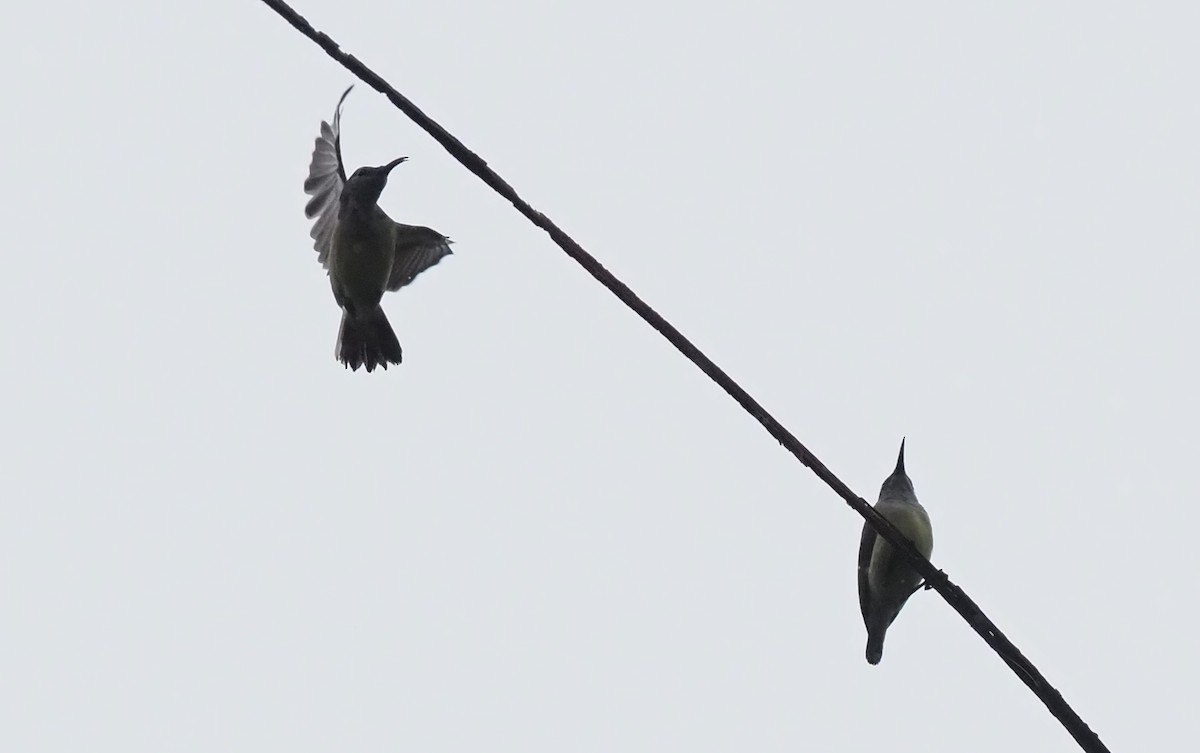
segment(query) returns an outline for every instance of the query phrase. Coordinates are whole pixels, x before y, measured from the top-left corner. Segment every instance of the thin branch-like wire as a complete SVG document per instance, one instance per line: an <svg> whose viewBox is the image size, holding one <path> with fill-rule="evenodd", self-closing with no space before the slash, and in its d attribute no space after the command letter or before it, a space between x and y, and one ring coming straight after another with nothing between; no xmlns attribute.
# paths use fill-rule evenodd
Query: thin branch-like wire
<svg viewBox="0 0 1200 753"><path fill-rule="evenodd" d="M508 201L523 215L544 231L572 258L669 341L756 419L776 440L861 515L891 544L899 549L932 588L938 592L999 655L1088 753L1108 753L1108 749L1034 666L964 592L917 551L901 533L838 478L795 437L717 365L547 217L528 204L487 163L356 58L341 51L340 46L327 35L314 29L306 20L280 0L262 1L364 82L388 98L399 109L441 144L452 156Z"/></svg>

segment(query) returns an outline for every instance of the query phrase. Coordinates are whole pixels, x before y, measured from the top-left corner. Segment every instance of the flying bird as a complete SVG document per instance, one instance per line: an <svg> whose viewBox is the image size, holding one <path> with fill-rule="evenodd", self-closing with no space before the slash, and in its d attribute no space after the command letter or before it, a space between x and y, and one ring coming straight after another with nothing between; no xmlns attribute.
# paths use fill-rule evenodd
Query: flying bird
<svg viewBox="0 0 1200 753"><path fill-rule="evenodd" d="M866 654L867 662L875 666L881 661L885 633L908 599L919 586L922 578L869 523L864 523L858 561L858 578L860 605L868 636ZM904 443L902 439L896 469L883 483L875 510L888 520L928 559L932 551L933 540L931 524L928 515L916 498L912 482L906 474L904 462Z"/></svg>
<svg viewBox="0 0 1200 753"><path fill-rule="evenodd" d="M340 126L341 107L352 86L340 98L331 124L322 121L304 190L312 197L304 208L307 218L317 218L310 233L319 261L328 272L334 298L343 311L334 357L353 371L364 365L367 371L401 362L403 350L380 304L384 291L395 291L411 282L415 277L451 253L450 239L429 228L395 222L376 204L392 170L408 158L401 157L379 167L361 167L347 178L341 153Z"/></svg>

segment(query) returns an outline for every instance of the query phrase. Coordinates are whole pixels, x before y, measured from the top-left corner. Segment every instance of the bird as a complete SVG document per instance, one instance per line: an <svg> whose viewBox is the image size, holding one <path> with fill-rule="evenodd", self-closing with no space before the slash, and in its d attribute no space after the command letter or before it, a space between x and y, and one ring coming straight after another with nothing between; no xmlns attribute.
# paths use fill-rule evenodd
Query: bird
<svg viewBox="0 0 1200 753"><path fill-rule="evenodd" d="M395 222L376 204L393 169L408 159L402 156L378 167L359 167L347 179L341 151L340 124L342 106L353 85L340 98L331 124L322 120L304 189L311 198L304 209L307 218L316 220L310 233L319 261L328 273L334 298L343 311L335 349L335 358L354 372L363 365L367 372L401 363L402 348L380 304L383 292L398 290L451 253L449 238L430 228Z"/></svg>
<svg viewBox="0 0 1200 753"><path fill-rule="evenodd" d="M921 575L867 522L863 527L858 560L858 580L860 605L867 633L866 657L868 664L877 665L881 660L886 632L908 599L921 584ZM928 515L917 499L912 482L906 474L904 457L905 443L902 438L897 464L891 475L883 482L875 509L903 534L927 560L931 555L933 542L932 526Z"/></svg>

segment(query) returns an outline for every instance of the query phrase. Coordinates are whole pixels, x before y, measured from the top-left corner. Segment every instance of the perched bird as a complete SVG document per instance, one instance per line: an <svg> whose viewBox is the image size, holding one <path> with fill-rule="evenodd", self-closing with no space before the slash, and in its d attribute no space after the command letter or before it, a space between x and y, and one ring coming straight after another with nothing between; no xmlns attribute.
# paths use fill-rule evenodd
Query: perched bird
<svg viewBox="0 0 1200 753"><path fill-rule="evenodd" d="M868 636L865 659L872 665L880 663L886 632L911 594L919 587L922 578L894 548L867 523L862 532L858 562L858 577L860 605ZM926 559L931 555L933 540L931 524L928 515L915 496L913 485L904 469L904 443L902 439L897 465L892 474L883 482L875 510L892 523Z"/></svg>
<svg viewBox="0 0 1200 753"><path fill-rule="evenodd" d="M402 357L401 346L379 303L385 291L394 291L411 282L417 275L451 253L449 239L430 228L396 223L376 204L392 170L408 158L401 157L379 167L361 167L347 179L341 153L340 130L341 107L352 86L340 98L331 125L323 121L315 145L308 177L303 185L306 193L312 196L305 208L307 218L316 218L311 234L318 259L328 272L334 297L343 313L334 356L352 371L364 366L369 373L378 365L400 364Z"/></svg>

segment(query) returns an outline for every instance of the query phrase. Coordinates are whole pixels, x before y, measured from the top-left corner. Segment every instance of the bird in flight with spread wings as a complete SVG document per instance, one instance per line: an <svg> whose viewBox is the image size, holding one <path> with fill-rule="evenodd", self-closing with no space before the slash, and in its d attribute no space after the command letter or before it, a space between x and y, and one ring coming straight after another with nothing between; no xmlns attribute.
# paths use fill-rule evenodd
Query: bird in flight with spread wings
<svg viewBox="0 0 1200 753"><path fill-rule="evenodd" d="M331 125L323 121L315 145L308 177L303 188L312 197L304 208L307 218L317 218L310 234L320 262L328 272L334 297L343 312L334 356L352 371L364 365L367 371L402 362L401 346L380 304L384 291L396 291L451 253L451 240L430 228L394 222L377 204L392 169L406 160L404 156L378 167L361 167L347 178L341 153L340 126L341 107L352 86L340 98Z"/></svg>

